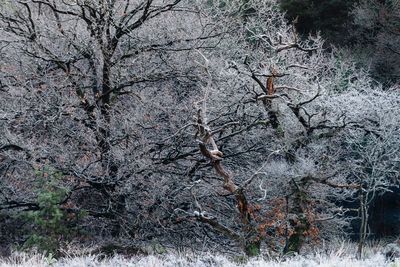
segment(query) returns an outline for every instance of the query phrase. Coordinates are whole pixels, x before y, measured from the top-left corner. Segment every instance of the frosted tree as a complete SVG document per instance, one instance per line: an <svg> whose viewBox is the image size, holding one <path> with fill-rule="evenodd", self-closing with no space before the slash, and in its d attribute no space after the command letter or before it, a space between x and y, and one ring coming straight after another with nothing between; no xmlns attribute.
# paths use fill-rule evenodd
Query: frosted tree
<svg viewBox="0 0 400 267"><path fill-rule="evenodd" d="M113 1L109 0L87 1L2 1L0 13L2 58L1 67L2 130L1 151L7 159L2 162L2 182L15 187L14 181L6 177L20 177L21 190L7 192L2 208L24 207L28 209L34 206L29 192L35 177L33 170L47 166L62 172L71 192L62 203L70 203L70 212L78 212L82 205L95 217L115 220L115 236L120 232L120 226L127 225L128 208L127 199L136 194L148 194L139 188L154 184L150 179L144 179L152 169L151 165L156 152L165 148L159 145L160 137L181 126L182 120L173 113L186 114L187 107L179 103L191 98L188 88L196 81L196 65L192 63L191 50L215 47L222 34L214 24L209 24L197 6L183 1ZM153 199L153 192L149 193L149 204Z"/></svg>

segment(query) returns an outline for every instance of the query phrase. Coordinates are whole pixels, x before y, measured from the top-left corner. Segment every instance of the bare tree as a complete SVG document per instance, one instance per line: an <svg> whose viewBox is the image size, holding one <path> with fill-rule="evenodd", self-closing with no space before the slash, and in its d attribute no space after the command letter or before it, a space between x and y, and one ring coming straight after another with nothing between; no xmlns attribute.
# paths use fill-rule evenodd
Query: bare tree
<svg viewBox="0 0 400 267"><path fill-rule="evenodd" d="M238 29L235 35L236 43L221 42L221 46L227 51L223 54L215 52L207 57L207 71L213 74L211 80L204 80L206 91L200 103L206 103L207 109L202 108L196 123L197 135L200 139L200 152L208 159L218 175L224 179L223 186L228 195L235 196L235 200L222 198L226 196L216 190L214 179L205 178L200 165L195 165L200 180L189 187L195 201L194 208L197 213L185 213L189 219L196 218L233 240L239 241L247 253L251 255L244 241L266 240L271 249L273 241L268 239L266 226L271 218L262 217L275 207L271 205L277 198L286 199L283 212L287 223L283 223L286 245L277 250L288 252L298 252L311 235L317 235L322 223L333 220L340 226L346 211L332 203L332 199L342 199L358 188L359 184L353 183L340 174L341 170L336 157L322 157L324 153L329 153L330 139L339 135L345 129L358 124L358 119L348 113L351 107L340 100L344 91L354 90L359 86L369 86L369 77L355 69L351 62L344 60L338 64L337 59L323 53L322 40L315 36L303 41L299 38L293 26L287 25L281 14L274 9L274 3L263 3L250 0L243 9L248 13L238 13L239 20L230 21L227 25ZM216 197L222 195L221 204L229 207L235 216L229 216L226 209L216 208ZM254 191L255 180L261 190ZM240 218L248 218L249 222L241 222ZM255 251L259 251L261 243L257 243ZM279 225L272 223L275 231ZM247 146L249 150L238 152ZM209 195L214 190L215 198ZM200 216L203 212L209 216ZM233 205L240 209L235 211ZM253 52L248 52L249 46Z"/></svg>
<svg viewBox="0 0 400 267"><path fill-rule="evenodd" d="M17 175L15 169L24 161L24 167L20 174L28 175L38 165L48 165L62 172L67 178L72 191L81 195L75 200L85 205L84 196L91 195L93 200L102 202L101 208L90 206L90 215L114 219L122 217L124 221L114 224L118 235L120 224L125 225L127 191L131 181L138 182L135 173L142 173L151 168L152 146L158 147L154 138L163 123L177 128L181 122L177 118L169 119L169 115L182 109L178 102L188 98L184 89L193 83L196 71L191 63L190 51L215 46L222 34L213 24L207 24L207 18L193 5L180 1L39 1L27 1L3 1L0 12L3 52L5 56L2 62L2 93L5 105L3 118L5 138L2 142L2 149L10 159L4 163L4 177L10 174ZM8 199L4 208L25 205L25 201ZM25 152L16 162L14 151ZM156 96L166 102L162 103L153 100ZM25 179L28 184L33 180ZM170 105L167 109L161 105ZM190 64L182 64L186 60Z"/></svg>
<svg viewBox="0 0 400 267"><path fill-rule="evenodd" d="M360 220L358 256L360 259L363 255L363 248L369 233L369 209L371 202L375 200L377 196L389 191L398 185L399 171L398 173L400 151L398 143L398 129L399 125L398 114L398 108L399 98L397 94L385 93L377 91L357 97L364 100L363 105L360 109L368 114L362 127L348 130L345 136L345 150L342 156L347 159L346 166L348 170L349 178L359 185L359 189L355 193L358 195L359 203L358 219Z"/></svg>

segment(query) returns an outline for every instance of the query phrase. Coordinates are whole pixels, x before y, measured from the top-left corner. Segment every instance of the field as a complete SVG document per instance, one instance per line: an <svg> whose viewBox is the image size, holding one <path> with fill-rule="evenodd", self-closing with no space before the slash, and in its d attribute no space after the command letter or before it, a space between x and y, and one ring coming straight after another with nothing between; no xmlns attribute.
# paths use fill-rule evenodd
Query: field
<svg viewBox="0 0 400 267"><path fill-rule="evenodd" d="M236 266L251 267L312 267L316 266L333 267L343 267L347 266L352 267L377 267L381 266L396 267L400 267L400 258L393 261L386 261L385 257L383 253L384 249L380 246L369 246L365 251L365 256L363 260L357 260L354 256L355 246L347 243L341 243L334 249L325 248L320 251L310 252L308 256L298 256L272 259L265 256L247 260L241 257L235 256L230 257L209 253L175 253L171 252L160 255L125 257L119 255L105 259L98 255L97 256L89 255L83 256L76 252L71 253L70 255L60 259L55 259L51 257L46 257L40 254L33 253L15 253L9 258L0 260L0 267L9 267L13 266L30 267L48 266L65 267L75 267L92 266L101 267L110 266L114 267L118 266L135 267L156 267L160 266L171 267L209 267L213 266L224 267L232 267Z"/></svg>

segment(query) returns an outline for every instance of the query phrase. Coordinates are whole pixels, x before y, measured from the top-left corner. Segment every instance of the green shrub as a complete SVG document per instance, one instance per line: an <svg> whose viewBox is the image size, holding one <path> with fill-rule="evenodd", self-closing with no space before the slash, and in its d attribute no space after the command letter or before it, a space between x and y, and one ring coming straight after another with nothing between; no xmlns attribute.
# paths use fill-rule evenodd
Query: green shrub
<svg viewBox="0 0 400 267"><path fill-rule="evenodd" d="M24 244L23 248L35 248L47 254L56 254L61 242L67 239L70 233L67 223L67 214L61 208L62 203L66 198L69 192L68 189L60 185L62 174L53 170L45 169L46 170L36 172L37 178L36 199L39 209L37 210L27 212L24 216L32 225L32 231Z"/></svg>

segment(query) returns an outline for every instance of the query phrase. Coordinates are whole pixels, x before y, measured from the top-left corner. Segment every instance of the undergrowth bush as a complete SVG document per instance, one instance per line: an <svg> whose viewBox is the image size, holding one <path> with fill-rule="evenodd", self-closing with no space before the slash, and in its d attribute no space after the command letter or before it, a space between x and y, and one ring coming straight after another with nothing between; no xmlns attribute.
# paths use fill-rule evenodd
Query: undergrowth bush
<svg viewBox="0 0 400 267"><path fill-rule="evenodd" d="M37 180L36 183L36 199L38 206L38 210L28 211L23 215L26 220L32 224L32 231L29 235L23 246L24 249L28 249L35 248L47 255L55 255L62 241L67 241L71 230L68 226L68 220L66 212L61 207L63 203L66 199L69 192L67 188L62 186L60 183L62 177L62 173L48 169L36 171Z"/></svg>

